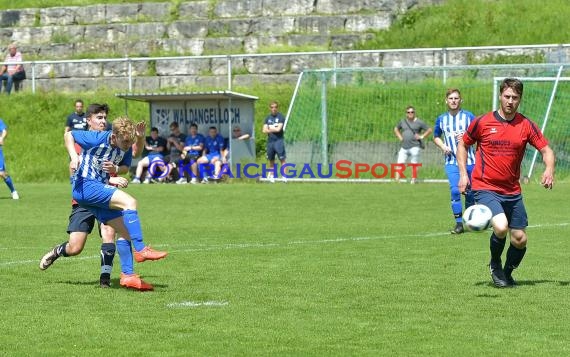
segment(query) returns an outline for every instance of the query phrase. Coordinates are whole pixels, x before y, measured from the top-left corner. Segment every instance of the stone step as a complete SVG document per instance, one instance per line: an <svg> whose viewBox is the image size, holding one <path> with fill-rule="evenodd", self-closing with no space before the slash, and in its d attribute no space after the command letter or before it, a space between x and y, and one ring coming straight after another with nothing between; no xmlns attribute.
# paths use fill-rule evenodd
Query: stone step
<svg viewBox="0 0 570 357"><path fill-rule="evenodd" d="M6 27L0 28L0 34L4 37L22 44L45 44L69 42L127 41L136 41L147 38L160 39L212 38L225 37L241 37L253 35L261 37L281 36L291 34L312 34L329 35L343 33L358 33L369 32L388 28L392 22L389 12L369 15L307 16L271 18L199 20L185 21L177 21L167 24L160 22L125 23L121 24L61 25Z"/></svg>
<svg viewBox="0 0 570 357"><path fill-rule="evenodd" d="M250 54L267 52L268 47L273 52L281 46L284 50L280 52L288 52L295 48L299 48L324 51L333 50L347 50L354 49L357 44L362 43L373 38L372 34L365 34L305 35L295 34L291 35L264 37L251 36L243 37L196 38L170 39L141 39L137 41L117 40L86 43L73 41L68 43L52 44L28 44L18 45L19 50L23 53L25 60L57 60L73 58L97 58L130 57L145 57L168 54L201 56L207 54Z"/></svg>
<svg viewBox="0 0 570 357"><path fill-rule="evenodd" d="M256 19L271 18L278 18L284 16L372 14L384 13L395 14L415 6L442 2L439 0L379 0L375 1L363 0L298 0L283 1L279 0L216 0L183 1L176 9L172 9L172 4L163 2L145 2L129 4L100 4L100 5L21 9L0 11L0 27L30 27L60 25L101 24L148 22L169 22L174 19L179 20L246 18Z"/></svg>

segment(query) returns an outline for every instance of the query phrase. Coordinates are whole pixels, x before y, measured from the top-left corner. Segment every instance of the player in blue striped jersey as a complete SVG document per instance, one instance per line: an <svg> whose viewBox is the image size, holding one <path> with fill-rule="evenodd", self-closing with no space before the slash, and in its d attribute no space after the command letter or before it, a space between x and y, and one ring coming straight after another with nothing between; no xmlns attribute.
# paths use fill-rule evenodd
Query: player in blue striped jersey
<svg viewBox="0 0 570 357"><path fill-rule="evenodd" d="M65 134L65 145L71 159L70 168L77 170L74 179L72 193L78 204L92 212L100 222L112 226L120 236L131 240L135 250L134 258L138 262L163 259L168 253L154 250L144 244L141 226L137 210L137 202L133 197L113 186L109 185L110 174L115 172L119 163L129 166L132 156L131 149L138 132L144 133L145 123L139 123L136 127L128 118L118 118L113 123L113 130L104 132L82 131L72 131ZM121 257L130 255L130 244L120 245L118 239L117 248ZM82 148L81 161L74 147L76 141ZM132 270L120 275L131 274ZM132 260L128 263L132 264Z"/></svg>
<svg viewBox="0 0 570 357"><path fill-rule="evenodd" d="M434 130L434 141L437 147L441 149L445 157L445 171L448 178L451 194L451 208L455 219L456 225L451 231L452 234L460 234L464 232L462 217L462 209L461 194L458 187L459 179L459 170L456 157L457 143L461 138L475 116L470 112L461 108L462 99L459 89L455 88L447 89L446 96L446 103L448 111L440 115L436 120ZM474 167L475 159L474 148L470 147L468 153L467 170L470 179ZM469 191L465 195L465 209L475 203L474 202L473 194Z"/></svg>

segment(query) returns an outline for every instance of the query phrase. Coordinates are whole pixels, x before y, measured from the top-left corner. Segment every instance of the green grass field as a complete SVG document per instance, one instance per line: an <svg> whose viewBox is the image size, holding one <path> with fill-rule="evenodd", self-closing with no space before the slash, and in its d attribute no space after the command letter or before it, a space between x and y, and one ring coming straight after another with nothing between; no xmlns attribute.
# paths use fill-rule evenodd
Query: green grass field
<svg viewBox="0 0 570 357"><path fill-rule="evenodd" d="M488 261L488 234L469 233L455 238L447 232L452 227L446 184L238 184L189 186L159 185L129 187L128 191L138 199L146 242L171 253L165 260L134 265L137 271L156 287L154 292L141 293L118 288L119 261L116 257L112 290L98 288L100 238L92 235L81 257L61 258L47 271L38 270L39 259L50 247L65 240L70 191L66 184L17 184L22 200L12 201L4 185L0 191L1 233L0 248L0 306L1 355L89 356L106 353L112 355L244 355L405 355L569 355L570 327L565 318L569 310L570 271L567 264L570 253L568 203L570 184L564 183L547 192L535 184L524 186L525 200L530 219L528 254L516 274L520 287L502 290L492 288L486 265Z"/></svg>

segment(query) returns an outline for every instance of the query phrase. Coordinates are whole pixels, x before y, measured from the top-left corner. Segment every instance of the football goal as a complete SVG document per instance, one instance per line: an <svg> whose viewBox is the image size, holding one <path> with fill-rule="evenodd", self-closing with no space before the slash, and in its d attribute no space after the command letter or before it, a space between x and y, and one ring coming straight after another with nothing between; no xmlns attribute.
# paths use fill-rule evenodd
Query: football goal
<svg viewBox="0 0 570 357"><path fill-rule="evenodd" d="M288 162L297 169L296 180L307 180L370 182L390 182L400 145L393 130L397 123L405 117L406 106L415 106L417 116L433 128L436 116L446 111L445 93L448 88L460 88L463 99L462 107L478 116L496 107L497 85L503 77L521 77L525 86L520 111L542 127L557 155L557 179L567 177L570 172L569 142L570 122L567 118L570 113L570 82L565 74L570 66L538 65L489 65L483 66L380 68L340 68L303 71L300 75L286 116L285 135ZM430 137L421 153L421 168L416 168L419 180L426 182L446 182L443 166L443 156ZM534 147L527 148L523 168L524 175L532 180L541 169L542 158L534 158ZM414 168L406 167L405 176L410 177ZM300 175L300 168L304 168L304 175Z"/></svg>

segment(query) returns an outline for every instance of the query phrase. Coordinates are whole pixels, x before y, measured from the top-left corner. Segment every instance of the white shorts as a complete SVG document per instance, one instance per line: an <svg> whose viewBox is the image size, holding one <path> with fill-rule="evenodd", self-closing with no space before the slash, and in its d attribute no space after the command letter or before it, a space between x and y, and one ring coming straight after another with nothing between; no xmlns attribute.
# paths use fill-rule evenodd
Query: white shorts
<svg viewBox="0 0 570 357"><path fill-rule="evenodd" d="M398 154L397 163L406 163L407 159L410 158L410 163L417 163L419 162L420 152L421 151L420 147L411 147L413 148L406 149L402 148L400 149Z"/></svg>

